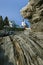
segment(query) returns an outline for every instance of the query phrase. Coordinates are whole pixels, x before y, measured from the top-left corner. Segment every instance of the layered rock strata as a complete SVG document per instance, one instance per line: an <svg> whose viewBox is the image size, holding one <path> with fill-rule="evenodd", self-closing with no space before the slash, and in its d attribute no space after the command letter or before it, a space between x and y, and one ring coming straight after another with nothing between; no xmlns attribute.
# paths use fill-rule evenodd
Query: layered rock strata
<svg viewBox="0 0 43 65"><path fill-rule="evenodd" d="M31 31L28 29L21 32L18 32L14 35L12 35L4 37L0 37L0 65L43 65L43 0L30 0L30 1L21 11L22 16L25 18L29 19L31 23L31 28L32 30Z"/></svg>
<svg viewBox="0 0 43 65"><path fill-rule="evenodd" d="M7 36L7 37L0 38L0 65L43 65L43 33L29 34L29 32L30 31L26 30L25 31L16 35Z"/></svg>
<svg viewBox="0 0 43 65"><path fill-rule="evenodd" d="M43 31L43 0L30 0L30 1L25 7L21 9L21 15L25 18L30 20L32 30L37 32L38 30L38 32L41 31L39 32Z"/></svg>

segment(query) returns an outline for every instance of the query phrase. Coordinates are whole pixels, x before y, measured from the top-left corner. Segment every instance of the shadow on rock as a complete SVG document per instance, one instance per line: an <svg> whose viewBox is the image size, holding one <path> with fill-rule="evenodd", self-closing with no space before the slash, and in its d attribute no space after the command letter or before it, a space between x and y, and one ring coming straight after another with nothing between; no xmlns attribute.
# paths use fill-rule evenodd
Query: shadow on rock
<svg viewBox="0 0 43 65"><path fill-rule="evenodd" d="M7 55L5 55L5 53L4 49L0 46L0 65L15 65L13 63L9 61L9 59Z"/></svg>

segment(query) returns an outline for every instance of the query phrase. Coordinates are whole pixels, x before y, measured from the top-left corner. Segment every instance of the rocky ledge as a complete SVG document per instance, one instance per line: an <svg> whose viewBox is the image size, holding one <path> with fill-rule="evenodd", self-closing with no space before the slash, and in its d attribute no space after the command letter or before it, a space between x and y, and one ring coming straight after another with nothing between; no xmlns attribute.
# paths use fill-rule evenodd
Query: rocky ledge
<svg viewBox="0 0 43 65"><path fill-rule="evenodd" d="M25 30L22 32L18 32L18 34L8 36L4 37L0 37L0 65L43 65L43 0L30 0L30 1L21 11L22 16L25 18L29 19L31 24L31 30L29 29Z"/></svg>
<svg viewBox="0 0 43 65"><path fill-rule="evenodd" d="M20 31L19 34L7 36L5 37L0 37L0 65L43 65L43 33L40 32L39 34L39 32L34 34L34 33L31 32L30 34L29 30L25 30L25 31L21 33Z"/></svg>

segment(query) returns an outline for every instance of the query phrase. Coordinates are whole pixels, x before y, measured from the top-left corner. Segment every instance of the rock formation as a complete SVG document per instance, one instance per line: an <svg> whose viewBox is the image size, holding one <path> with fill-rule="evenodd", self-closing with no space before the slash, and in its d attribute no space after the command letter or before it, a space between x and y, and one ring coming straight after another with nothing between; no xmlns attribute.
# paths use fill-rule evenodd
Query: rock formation
<svg viewBox="0 0 43 65"><path fill-rule="evenodd" d="M19 32L16 33L16 35L12 35L4 37L0 37L0 65L43 65L43 21L42 23L43 19L43 0L30 0L30 1L21 11L22 16L25 18L29 19L31 23L31 30L32 28L31 32L29 29Z"/></svg>
<svg viewBox="0 0 43 65"><path fill-rule="evenodd" d="M41 31L39 32L43 31L43 0L30 0L30 4L29 2L23 9L22 7L21 14L21 15L25 18L29 19L31 23L31 26L32 30L38 32L36 31Z"/></svg>

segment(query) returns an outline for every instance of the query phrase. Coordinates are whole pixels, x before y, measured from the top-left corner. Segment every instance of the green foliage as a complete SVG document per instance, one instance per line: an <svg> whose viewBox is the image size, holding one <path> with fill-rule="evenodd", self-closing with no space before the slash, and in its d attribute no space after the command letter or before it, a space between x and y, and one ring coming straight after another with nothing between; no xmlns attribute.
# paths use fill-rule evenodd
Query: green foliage
<svg viewBox="0 0 43 65"><path fill-rule="evenodd" d="M7 15L4 20L4 25L8 25L9 27L9 21Z"/></svg>
<svg viewBox="0 0 43 65"><path fill-rule="evenodd" d="M6 29L8 31L24 31L24 28L16 28L12 27L14 28L9 27L7 28L3 28Z"/></svg>
<svg viewBox="0 0 43 65"><path fill-rule="evenodd" d="M12 28L13 31L24 31L24 28Z"/></svg>
<svg viewBox="0 0 43 65"><path fill-rule="evenodd" d="M0 30L4 29L10 31L23 31L24 29L25 28L20 28L20 26L15 23L15 20L12 28L9 26L9 21L7 15L3 21L3 19L1 15L0 17ZM4 28L4 26L5 26L5 27Z"/></svg>
<svg viewBox="0 0 43 65"><path fill-rule="evenodd" d="M1 15L0 18L0 30L3 29L3 19Z"/></svg>
<svg viewBox="0 0 43 65"><path fill-rule="evenodd" d="M9 26L9 21L7 15L3 21L3 17L1 15L0 17L0 30L2 30L6 24L7 25Z"/></svg>

